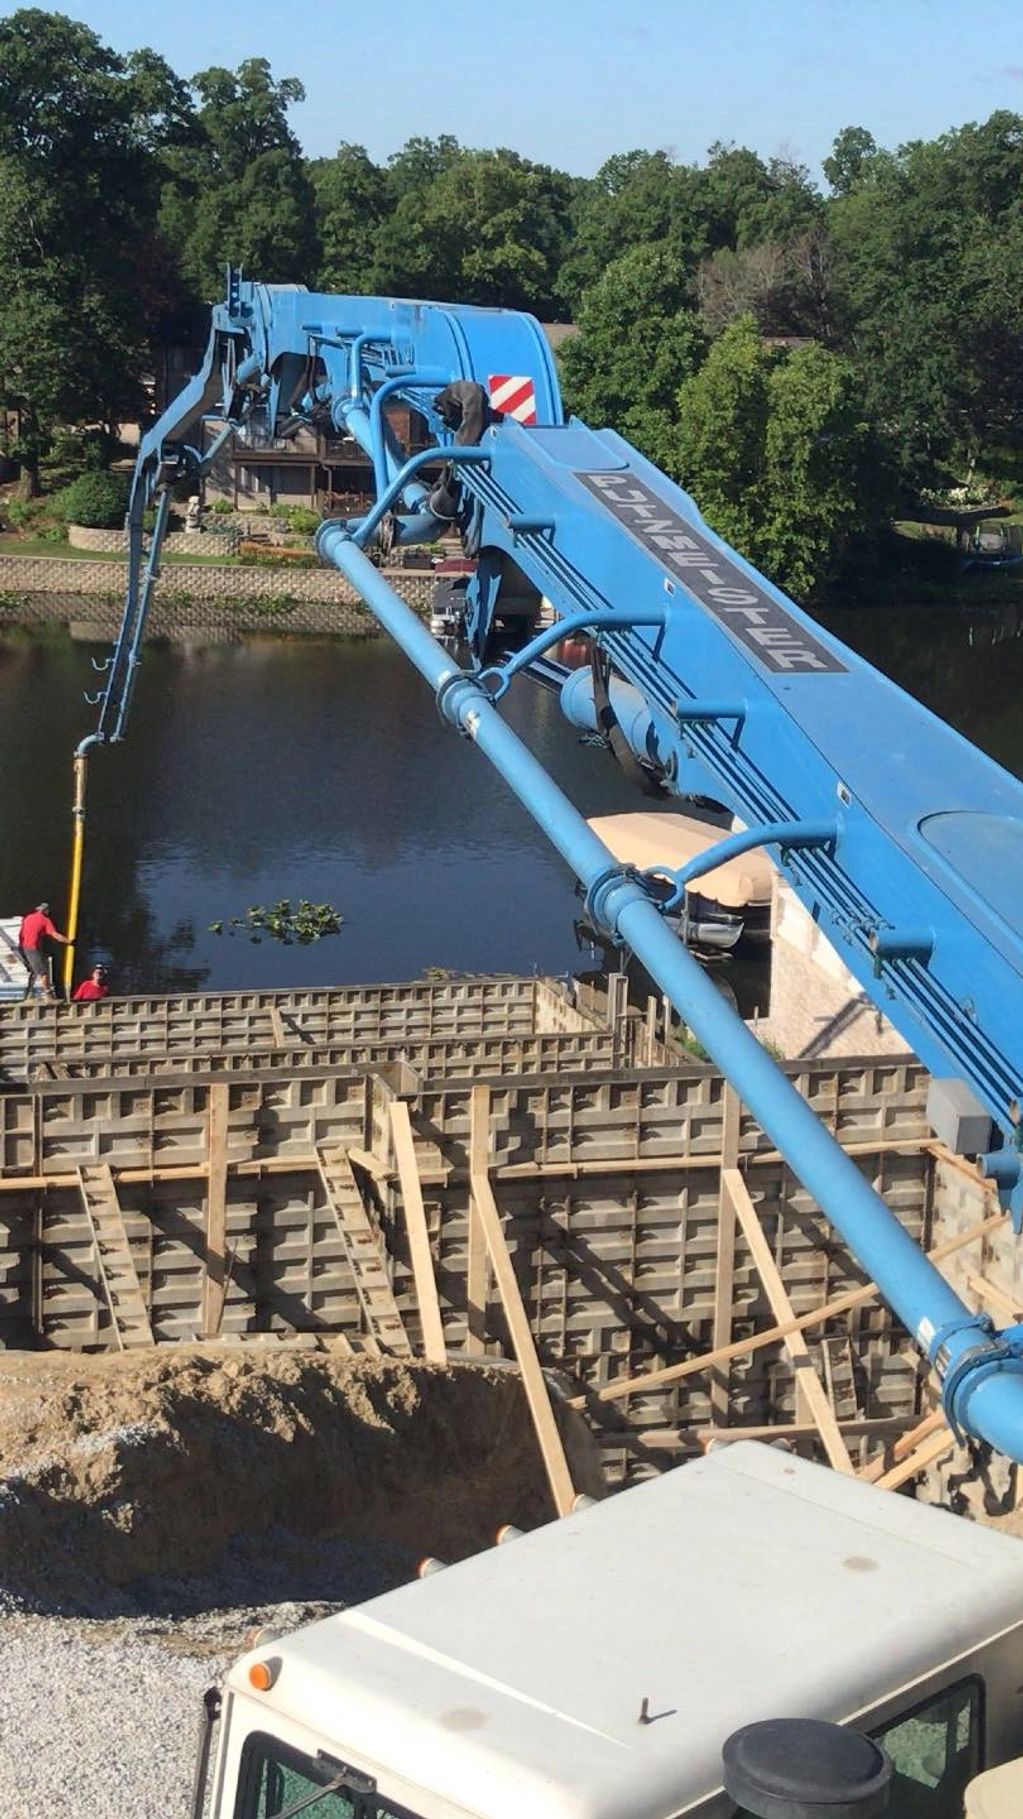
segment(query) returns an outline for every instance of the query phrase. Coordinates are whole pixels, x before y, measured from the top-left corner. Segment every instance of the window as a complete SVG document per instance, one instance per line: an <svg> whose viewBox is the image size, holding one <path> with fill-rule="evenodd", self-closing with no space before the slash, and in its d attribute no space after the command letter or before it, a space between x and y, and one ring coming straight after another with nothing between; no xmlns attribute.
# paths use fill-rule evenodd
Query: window
<svg viewBox="0 0 1023 1819"><path fill-rule="evenodd" d="M873 1734L892 1758L894 1769L890 1805L892 1812L910 1819L961 1819L965 1787L982 1766L983 1683L973 1676L945 1690Z"/></svg>
<svg viewBox="0 0 1023 1819"><path fill-rule="evenodd" d="M330 1786L338 1778L340 1764L306 1757L270 1735L258 1732L248 1736L243 1749L234 1819L276 1819L299 1807L302 1819L356 1819L358 1804L349 1791ZM374 1798L364 1810L372 1812L380 1819L415 1819L415 1815Z"/></svg>

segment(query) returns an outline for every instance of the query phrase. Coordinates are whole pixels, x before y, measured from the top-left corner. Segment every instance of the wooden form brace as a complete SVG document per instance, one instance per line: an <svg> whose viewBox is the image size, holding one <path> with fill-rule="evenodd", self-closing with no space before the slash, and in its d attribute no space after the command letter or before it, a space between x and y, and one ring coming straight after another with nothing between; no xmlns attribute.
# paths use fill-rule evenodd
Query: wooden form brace
<svg viewBox="0 0 1023 1819"><path fill-rule="evenodd" d="M722 1170L722 1192L730 1201L751 1253L776 1321L784 1325L793 1319L793 1309L755 1207L742 1174L736 1167ZM817 1427L830 1463L836 1469L852 1475L854 1467L825 1388L817 1375L807 1343L800 1330L785 1335L784 1346L792 1364L807 1412Z"/></svg>
<svg viewBox="0 0 1023 1819"><path fill-rule="evenodd" d="M875 1484L886 1477L892 1468L907 1459L921 1444L939 1431L947 1428L947 1419L943 1409L939 1408L932 1411L861 1469L857 1475L864 1481Z"/></svg>
<svg viewBox="0 0 1023 1819"><path fill-rule="evenodd" d="M727 1345L732 1335L736 1222L735 1206L726 1188L722 1171L718 1210L712 1348L718 1350ZM725 1081L723 1088L722 1113L722 1169L738 1167L742 1103L733 1087ZM730 1394L730 1374L727 1367L711 1372L710 1399L712 1419L722 1426L727 1424Z"/></svg>
<svg viewBox="0 0 1023 1819"><path fill-rule="evenodd" d="M118 1350L153 1345L154 1341L149 1315L137 1273L111 1172L105 1162L78 1168L80 1194L93 1239L96 1262Z"/></svg>
<svg viewBox="0 0 1023 1819"><path fill-rule="evenodd" d="M489 1274L487 1249L476 1194L477 1179L489 1179L490 1119L491 1095L489 1086L474 1086L471 1093L469 1158L470 1168L470 1195L466 1289L467 1331L465 1349L468 1356L481 1356L485 1349L486 1306Z"/></svg>
<svg viewBox="0 0 1023 1819"><path fill-rule="evenodd" d="M227 1149L230 1090L226 1083L216 1083L209 1088L207 1152L208 1162L206 1201L206 1267L203 1285L202 1332L205 1338L215 1337L220 1332L227 1290L226 1217L227 1199Z"/></svg>
<svg viewBox="0 0 1023 1819"><path fill-rule="evenodd" d="M672 1365L618 1380L595 1392L595 1400L603 1402L612 1401L677 1382L689 1376L710 1370L727 1360L748 1355L764 1347L815 1327L879 1296L877 1283L869 1282L861 1287L844 1293L803 1315L786 1320L743 1339ZM1006 1213L1000 1210L983 1221L929 1251L927 1255L933 1263L939 1262L971 1243L979 1241L1004 1224ZM570 1407L584 1408L590 1398L586 1395L571 1398Z"/></svg>
<svg viewBox="0 0 1023 1819"><path fill-rule="evenodd" d="M395 1298L388 1271L386 1254L366 1210L348 1151L344 1147L329 1149L322 1145L317 1151L321 1182L349 1263L369 1336L382 1348L396 1355L410 1357L412 1350Z"/></svg>
<svg viewBox="0 0 1023 1819"><path fill-rule="evenodd" d="M557 1514L562 1517L570 1512L575 1498L575 1490L554 1412L501 1223L481 1143L473 1152L471 1191L474 1211L505 1312L512 1343ZM490 1094L488 1087L473 1088L473 1110L478 1109L479 1129L489 1130Z"/></svg>
<svg viewBox="0 0 1023 1819"><path fill-rule="evenodd" d="M411 1262L421 1322L424 1352L428 1362L447 1364L447 1352L421 1186L416 1161L411 1122L407 1103L402 1100L391 1100L388 1109L404 1210Z"/></svg>
<svg viewBox="0 0 1023 1819"><path fill-rule="evenodd" d="M942 1430L921 1444L902 1461L875 1481L878 1489L895 1490L913 1479L948 1452L952 1450L956 1443L950 1430L944 1425Z"/></svg>

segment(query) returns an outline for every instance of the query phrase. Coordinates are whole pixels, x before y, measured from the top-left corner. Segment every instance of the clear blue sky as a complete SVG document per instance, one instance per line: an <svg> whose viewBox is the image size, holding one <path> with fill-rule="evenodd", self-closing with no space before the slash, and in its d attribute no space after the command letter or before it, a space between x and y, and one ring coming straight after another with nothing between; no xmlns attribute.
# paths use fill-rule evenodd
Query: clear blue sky
<svg viewBox="0 0 1023 1819"><path fill-rule="evenodd" d="M234 66L248 55L266 55L277 75L296 74L307 88L307 101L293 111L292 121L309 155L329 155L342 138L362 142L379 162L413 134L453 133L468 146L504 145L579 174L591 174L610 153L639 146L668 149L680 161L700 161L713 139L733 139L767 156L784 149L809 165L815 178L837 132L847 124L863 125L886 147L935 134L1003 107L1023 112L1023 9L1018 0L702 0L451 0L299 0L178 0L148 9L131 0L72 0L57 9L83 20L119 52L149 44L183 76L214 63ZM0 0L0 17L19 9Z"/></svg>

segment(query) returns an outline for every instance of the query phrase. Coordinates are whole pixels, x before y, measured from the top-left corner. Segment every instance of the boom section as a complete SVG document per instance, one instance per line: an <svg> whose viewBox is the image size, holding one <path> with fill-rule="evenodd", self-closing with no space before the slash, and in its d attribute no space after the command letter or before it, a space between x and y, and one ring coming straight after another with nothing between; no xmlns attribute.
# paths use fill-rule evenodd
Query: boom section
<svg viewBox="0 0 1023 1819"><path fill-rule="evenodd" d="M764 838L791 886L863 987L935 1074L964 1077L1005 1134L1016 1138L1023 1075L1023 785L821 627L711 531L692 500L618 436L572 422L562 427L494 426L483 439L490 460L465 467L460 484L483 505L482 543L506 551L562 615L588 619L626 689L611 687L620 722L636 752L678 793L713 795L753 829L792 828L792 840ZM595 727L589 672L576 672L562 690L565 711L578 725ZM831 830L828 839L800 842L798 828Z"/></svg>

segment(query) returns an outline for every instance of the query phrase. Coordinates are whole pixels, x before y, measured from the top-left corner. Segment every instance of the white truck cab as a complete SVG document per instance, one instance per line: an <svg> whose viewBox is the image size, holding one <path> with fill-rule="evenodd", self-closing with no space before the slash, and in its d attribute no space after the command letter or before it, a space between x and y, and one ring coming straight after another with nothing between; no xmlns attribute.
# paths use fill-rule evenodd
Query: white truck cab
<svg viewBox="0 0 1023 1819"><path fill-rule="evenodd" d="M206 1790L207 1744L195 1796L216 1819L373 1819L652 1819L736 1812L722 1790L722 1747L731 1733L760 1718L820 1718L853 1724L883 1742L896 1767L890 1811L920 1819L961 1819L965 1786L981 1770L1023 1753L1023 1545L1018 1541L759 1444L737 1443L504 1545L267 1644L240 1658L224 1680L212 1789Z"/></svg>

